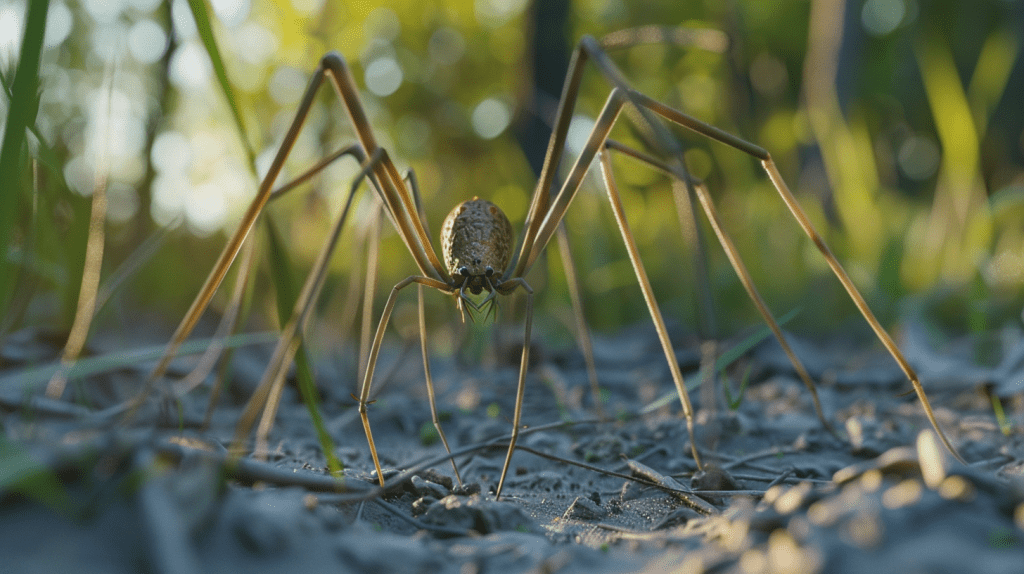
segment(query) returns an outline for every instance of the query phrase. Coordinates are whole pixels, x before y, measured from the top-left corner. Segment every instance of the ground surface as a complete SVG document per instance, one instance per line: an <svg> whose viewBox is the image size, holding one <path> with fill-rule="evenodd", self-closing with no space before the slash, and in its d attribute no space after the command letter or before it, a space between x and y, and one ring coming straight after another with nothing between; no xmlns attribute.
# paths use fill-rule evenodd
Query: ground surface
<svg viewBox="0 0 1024 574"><path fill-rule="evenodd" d="M326 422L345 468L344 493L330 477L306 409L288 387L270 440L271 458L226 466L224 456L245 392L256 384L265 350L243 349L232 387L207 430L200 426L209 394L201 389L185 396L179 410L154 400L128 429L102 412L124 398L144 377L145 365L87 378L65 394L88 400L88 412L70 401L32 403L10 377L56 356L39 333L18 334L2 350L7 369L0 373L3 430L0 507L0 572L154 572L594 572L1024 572L1024 339L1015 327L981 341L936 344L911 324L903 338L904 349L923 377L940 423L971 465L957 464L935 441L916 398L892 361L872 352L852 352L847 343L796 341L797 350L818 381L823 408L845 439L833 438L816 419L808 394L774 342L762 343L731 369L733 390L749 367L750 384L737 410L707 408L720 390L691 392L699 411L697 439L709 471L697 478L677 398L640 416L645 406L674 391L656 337L646 325L595 342L607 422L597 422L582 361L576 352L538 354L526 390L522 446L555 459L522 450L516 453L500 502L492 496L506 451L485 444L509 432L516 371L501 360L463 368L438 360L434 368L447 437L455 450L470 448L457 459L465 486L452 486L453 471L434 435L415 353L398 368L369 411L384 468L406 470L420 460L436 460L380 497L370 492L372 464L352 398L351 376L325 365L320 370ZM676 355L689 379L697 380L698 348L679 335ZM1013 431L1000 434L988 392L1000 396ZM987 345L988 367L977 364L978 344ZM672 488L660 488L629 479L642 475Z"/></svg>

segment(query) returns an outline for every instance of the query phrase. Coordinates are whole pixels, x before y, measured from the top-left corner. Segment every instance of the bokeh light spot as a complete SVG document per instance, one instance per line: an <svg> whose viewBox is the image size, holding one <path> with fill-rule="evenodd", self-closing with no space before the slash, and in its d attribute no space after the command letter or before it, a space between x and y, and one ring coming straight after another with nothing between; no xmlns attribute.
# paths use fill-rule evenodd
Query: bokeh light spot
<svg viewBox="0 0 1024 574"><path fill-rule="evenodd" d="M906 15L906 6L903 0L867 0L862 8L861 19L865 30L872 35L883 36L893 32L901 23Z"/></svg>
<svg viewBox="0 0 1024 574"><path fill-rule="evenodd" d="M156 223L162 227L168 227L182 217L182 191L188 188L188 182L180 175L170 175L158 174L152 182L151 191L152 200L151 209L151 215Z"/></svg>
<svg viewBox="0 0 1024 574"><path fill-rule="evenodd" d="M109 90L98 89L92 93L92 104L87 125L87 153L97 154L102 147L112 160L124 160L140 153L144 144L145 135L141 120L133 111L131 101L127 94L119 89ZM114 170L117 166L111 166Z"/></svg>
<svg viewBox="0 0 1024 574"><path fill-rule="evenodd" d="M167 40L166 33L160 25L149 19L143 19L134 24L128 34L128 47L131 54L137 61L143 64L152 64L160 60L166 48Z"/></svg>
<svg viewBox="0 0 1024 574"><path fill-rule="evenodd" d="M785 64L780 60L771 54L763 52L755 57L750 66L750 76L752 85L763 95L775 97L781 95L787 87L788 75Z"/></svg>
<svg viewBox="0 0 1024 574"><path fill-rule="evenodd" d="M250 11L250 4L249 0L211 0L211 5L216 16L228 27L234 27L244 22L248 16Z"/></svg>
<svg viewBox="0 0 1024 574"><path fill-rule="evenodd" d="M385 56L372 61L366 68L365 75L365 81L368 89L376 95L382 97L387 96L395 92L401 85L403 78L402 71L397 62L389 56Z"/></svg>
<svg viewBox="0 0 1024 574"><path fill-rule="evenodd" d="M174 172L183 173L191 163L191 146L183 134L177 131L165 131L157 135L153 143L151 151L151 161L155 169L159 172L173 173Z"/></svg>
<svg viewBox="0 0 1024 574"><path fill-rule="evenodd" d="M576 115L572 120L567 135L566 145L568 150L575 155L578 155L584 148L595 123L594 119L586 116Z"/></svg>
<svg viewBox="0 0 1024 574"><path fill-rule="evenodd" d="M106 191L108 200L107 205L107 218L108 222L116 224L121 224L129 222L137 214L139 207L139 198L138 193L133 186L130 186L120 182L112 182Z"/></svg>
<svg viewBox="0 0 1024 574"><path fill-rule="evenodd" d="M478 22L483 25L496 28L504 24L521 13L526 6L528 0L475 0L474 5L475 16Z"/></svg>
<svg viewBox="0 0 1024 574"><path fill-rule="evenodd" d="M396 125L399 135L399 140L403 150L409 152L420 154L425 153L431 132L430 125L422 118L417 115L411 114L407 114L402 116L397 120Z"/></svg>
<svg viewBox="0 0 1024 574"><path fill-rule="evenodd" d="M253 65L260 65L270 58L278 49L278 38L263 25L252 22L247 22L236 30L234 35L235 51L238 56L246 62Z"/></svg>
<svg viewBox="0 0 1024 574"><path fill-rule="evenodd" d="M309 16L320 11L324 4L324 0L291 0L291 4L295 10L307 16Z"/></svg>
<svg viewBox="0 0 1024 574"><path fill-rule="evenodd" d="M91 164L81 155L76 155L67 161L63 167L63 172L64 178L70 189L83 196L91 195L94 179Z"/></svg>
<svg viewBox="0 0 1024 574"><path fill-rule="evenodd" d="M268 88L271 96L275 102L283 106L291 105L297 103L301 98L305 90L307 78L304 74L295 68L287 67L281 67L276 70L271 77Z"/></svg>
<svg viewBox="0 0 1024 574"><path fill-rule="evenodd" d="M453 65L461 59L465 51L465 41L462 35L454 28L443 26L434 31L429 41L428 48L431 59L441 65Z"/></svg>
<svg viewBox="0 0 1024 574"><path fill-rule="evenodd" d="M84 0L83 5L86 11L95 22L103 24L110 24L116 21L123 11L127 7L127 3L121 0Z"/></svg>
<svg viewBox="0 0 1024 574"><path fill-rule="evenodd" d="M193 89L205 86L209 81L212 71L212 67L203 48L194 42L188 42L177 49L172 57L169 73L171 82L177 87L183 89Z"/></svg>
<svg viewBox="0 0 1024 574"><path fill-rule="evenodd" d="M712 108L713 104L719 101L718 83L708 75L701 73L694 73L686 76L678 83L682 100L687 102L687 107L695 113L707 114Z"/></svg>
<svg viewBox="0 0 1024 574"><path fill-rule="evenodd" d="M21 12L24 8L16 3L0 7L0 64L7 68L10 62L16 59L18 54L21 41L22 31L22 27Z"/></svg>
<svg viewBox="0 0 1024 574"><path fill-rule="evenodd" d="M125 23L118 21L110 24L93 26L92 35L91 50L106 64L111 64L120 61L123 57L128 31Z"/></svg>
<svg viewBox="0 0 1024 574"><path fill-rule="evenodd" d="M924 180L931 177L937 170L940 158L940 151L937 145L930 138L919 136L910 136L900 145L897 158L900 169L908 178L915 180Z"/></svg>
<svg viewBox="0 0 1024 574"><path fill-rule="evenodd" d="M187 0L173 0L172 9L172 16L173 28L177 37L181 40L188 40L196 37L198 33L195 21L188 5Z"/></svg>
<svg viewBox="0 0 1024 574"><path fill-rule="evenodd" d="M195 187L188 194L184 206L184 211L188 221L190 229L199 236L207 236L220 229L226 214L226 204L225 199L212 181Z"/></svg>
<svg viewBox="0 0 1024 574"><path fill-rule="evenodd" d="M374 38L389 43L395 40L401 33L401 24L397 15L393 10L385 7L377 7L369 13L363 23L364 29L368 38Z"/></svg>
<svg viewBox="0 0 1024 574"><path fill-rule="evenodd" d="M50 48L58 46L64 42L70 34L74 23L74 18L70 9L62 2L51 3L48 9L44 38L44 46Z"/></svg>
<svg viewBox="0 0 1024 574"><path fill-rule="evenodd" d="M510 123L511 115L507 105L499 100L492 98L488 98L476 106L472 114L471 121L475 132L484 139L493 139L502 133Z"/></svg>

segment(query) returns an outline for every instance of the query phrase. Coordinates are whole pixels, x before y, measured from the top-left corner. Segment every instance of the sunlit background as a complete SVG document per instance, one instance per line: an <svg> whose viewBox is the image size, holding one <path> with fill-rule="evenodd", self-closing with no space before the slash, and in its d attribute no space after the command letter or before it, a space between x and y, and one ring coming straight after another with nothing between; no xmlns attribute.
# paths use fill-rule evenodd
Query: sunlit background
<svg viewBox="0 0 1024 574"><path fill-rule="evenodd" d="M1024 67L1021 62L1024 3L1010 0L968 3L926 0L576 1L543 24L557 32L537 41L537 7L525 0L359 2L212 0L216 37L246 132L241 139L186 0L87 0L69 3L53 0L47 16L40 89L41 105L29 146L42 167L3 177L4 194L18 181L43 200L22 202L20 227L5 251L44 296L27 303L21 324L70 324L79 282L90 196L102 176L108 199L104 278L112 275L146 239L166 228L173 230L101 310L96 328L114 328L133 309L146 309L167 322L153 329L171 331L258 186L258 175L267 169L321 55L333 48L348 58L375 131L400 168L412 167L418 179L433 234L452 205L476 195L499 203L519 230L536 179L529 157L544 150L525 135L531 122L550 123L556 100L535 92L534 77L564 75L568 52L579 37L647 24L714 28L727 34L731 44L724 54L666 45L640 46L612 54L638 90L769 149L800 200L887 324L902 319L909 301L917 301L954 328L991 329L1020 316L1024 268ZM678 131L691 171L708 181L747 264L776 314L804 309L788 327L798 331L864 330L818 253L801 233L752 157ZM696 280L666 178L626 158L614 161L634 231L666 315L679 324L697 324ZM646 312L601 188L592 176L567 217L591 325L601 331L646 319ZM358 168L343 158L308 187L270 206L297 263L308 268ZM374 213L370 194L363 195L332 268L317 324L328 333L364 274L365 234ZM281 178L281 183L354 138L342 107L329 88L318 99ZM560 260L553 251L527 278L540 294L538 323L551 338L569 337L572 319ZM706 234L717 313L725 335L758 321L711 234ZM10 85L24 27L25 3L0 0L0 69ZM392 284L416 271L411 257L385 221L377 309ZM610 85L590 69L570 137L570 157L580 148ZM449 298L427 298L440 333L456 317ZM258 291L255 322L273 322L273 296ZM560 69L534 70L534 45L556 47L543 60ZM624 117L612 137L642 146ZM396 322L413 326L414 296L397 310ZM27 254L31 229L42 230Z"/></svg>

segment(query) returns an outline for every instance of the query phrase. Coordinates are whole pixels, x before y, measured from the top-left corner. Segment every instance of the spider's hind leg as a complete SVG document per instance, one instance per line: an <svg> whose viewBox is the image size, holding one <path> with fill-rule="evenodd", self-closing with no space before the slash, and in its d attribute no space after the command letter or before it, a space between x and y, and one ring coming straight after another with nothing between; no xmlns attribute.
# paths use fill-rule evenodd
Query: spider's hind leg
<svg viewBox="0 0 1024 574"><path fill-rule="evenodd" d="M421 283L418 288L419 334L429 403L433 424L447 453L451 456L451 450L440 422L435 399L435 393L430 366L426 332L424 299L423 294L423 287ZM451 462L456 479L459 485L463 484L456 462L452 457Z"/></svg>

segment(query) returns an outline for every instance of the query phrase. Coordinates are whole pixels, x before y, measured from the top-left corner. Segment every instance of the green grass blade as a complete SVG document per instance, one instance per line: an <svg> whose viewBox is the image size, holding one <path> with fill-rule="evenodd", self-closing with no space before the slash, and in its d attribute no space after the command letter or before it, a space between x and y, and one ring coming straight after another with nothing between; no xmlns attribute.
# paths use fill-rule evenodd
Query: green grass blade
<svg viewBox="0 0 1024 574"><path fill-rule="evenodd" d="M759 330L746 338L736 345L722 353L715 362L715 370L719 371L723 370L770 336L771 332L768 326L762 326ZM801 308L795 308L785 315L778 319L779 326L784 325L793 319L801 312Z"/></svg>
<svg viewBox="0 0 1024 574"><path fill-rule="evenodd" d="M239 106L228 79L225 66L215 39L207 5L204 0L189 0L189 5L197 26L198 32L212 64L217 80L230 108L235 124L248 157L250 166L255 166L255 154L249 142L248 135Z"/></svg>
<svg viewBox="0 0 1024 574"><path fill-rule="evenodd" d="M60 513L65 513L71 510L71 498L59 479L52 470L34 460L18 445L7 440L4 436L0 435L0 494L7 492L15 492L35 500Z"/></svg>
<svg viewBox="0 0 1024 574"><path fill-rule="evenodd" d="M763 341L772 335L770 328L766 325L721 354L715 362L715 371L719 373ZM663 407L678 399L678 393L673 390L644 407L640 412L645 414ZM793 319L802 310L798 307L777 320L780 327ZM692 378L687 384L687 391L694 391L703 379L703 372Z"/></svg>
<svg viewBox="0 0 1024 574"><path fill-rule="evenodd" d="M69 369L67 375L69 381L132 366L143 362L158 360L162 355L166 347L162 344L137 349L81 359ZM0 377L0 392L30 392L49 381L61 366L60 360L45 365L27 369ZM230 348L276 342L278 335L272 331L259 333L234 335L225 338L222 344ZM211 338L186 342L181 346L179 355L202 353L214 342Z"/></svg>
<svg viewBox="0 0 1024 574"><path fill-rule="evenodd" d="M1012 425L1006 416L999 397L995 393L991 393L990 396L994 414L1000 430L1005 436L1011 436L1013 429Z"/></svg>
<svg viewBox="0 0 1024 574"><path fill-rule="evenodd" d="M57 153L53 147L47 141L37 124L33 123L26 127L31 132L38 142L36 158L43 166L47 168L48 176L56 182L61 189L67 189L67 185L64 179L63 170L63 161L59 158ZM13 100L12 84L8 81L8 76L0 69L0 83L9 103Z"/></svg>
<svg viewBox="0 0 1024 574"><path fill-rule="evenodd" d="M298 297L294 275L286 247L271 216L267 214L265 224L267 231L271 272L276 286L278 315L281 326L288 323ZM303 401L306 405L328 463L328 468L332 473L340 473L342 467L335 454L334 444L326 428L321 414L313 371L304 343L300 341L295 357L296 375Z"/></svg>
<svg viewBox="0 0 1024 574"><path fill-rule="evenodd" d="M27 3L26 25L19 55L18 67L11 88L11 101L0 151L0 204L0 284L0 305L6 306L16 273L13 272L13 264L8 260L7 252L12 246L21 200L26 194L22 188L25 172L21 151L26 149L26 128L34 126L39 104L38 90L39 82L38 75L49 0L35 0Z"/></svg>
<svg viewBox="0 0 1024 574"><path fill-rule="evenodd" d="M971 78L967 93L974 119L980 134L984 134L987 129L990 116L1004 95L1015 63L1020 52L1020 47L1014 34L1005 29L996 29L986 39L980 53Z"/></svg>
<svg viewBox="0 0 1024 574"><path fill-rule="evenodd" d="M200 37L209 56L222 91L228 103L251 166L255 172L255 155L249 143L247 132L240 110L227 76L226 70L215 39L205 0L188 0ZM270 247L271 270L277 289L278 307L281 324L286 324L297 297L294 281L287 255L287 251L270 218L266 216ZM295 359L300 390L312 418L331 471L341 471L341 466L334 454L334 447L321 417L312 370L304 345L300 343Z"/></svg>
<svg viewBox="0 0 1024 574"><path fill-rule="evenodd" d="M741 379L739 389L735 398L732 395L729 383L727 378L723 378L723 387L727 404L730 410L736 411L741 406L745 391L749 383L749 376L751 369L748 365Z"/></svg>

